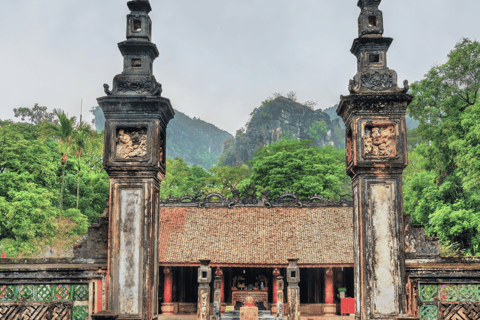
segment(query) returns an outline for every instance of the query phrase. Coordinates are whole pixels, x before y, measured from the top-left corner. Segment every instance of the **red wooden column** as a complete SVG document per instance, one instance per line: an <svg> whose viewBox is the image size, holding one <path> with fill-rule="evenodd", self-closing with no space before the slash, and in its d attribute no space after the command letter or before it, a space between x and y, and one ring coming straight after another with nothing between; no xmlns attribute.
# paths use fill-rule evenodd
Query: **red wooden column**
<svg viewBox="0 0 480 320"><path fill-rule="evenodd" d="M325 292L325 297L324 312L326 316L334 316L336 312L336 305L334 302L334 276L332 268L330 268L332 267L328 268L325 274Z"/></svg>
<svg viewBox="0 0 480 320"><path fill-rule="evenodd" d="M278 269L276 267L273 272L273 281L272 285L273 287L273 300L271 309L272 313L276 314L278 311L277 301L278 301L277 297L278 285L278 278L280 275L280 273Z"/></svg>
<svg viewBox="0 0 480 320"><path fill-rule="evenodd" d="M172 268L166 267L164 269L164 301L161 308L163 314L173 314L174 310L174 308L172 298L173 279L173 275L171 269Z"/></svg>
<svg viewBox="0 0 480 320"><path fill-rule="evenodd" d="M216 267L215 276L219 276L221 281L221 286L220 290L221 292L221 311L222 313L225 312L226 307L224 291L225 289L224 275L222 270L220 267Z"/></svg>

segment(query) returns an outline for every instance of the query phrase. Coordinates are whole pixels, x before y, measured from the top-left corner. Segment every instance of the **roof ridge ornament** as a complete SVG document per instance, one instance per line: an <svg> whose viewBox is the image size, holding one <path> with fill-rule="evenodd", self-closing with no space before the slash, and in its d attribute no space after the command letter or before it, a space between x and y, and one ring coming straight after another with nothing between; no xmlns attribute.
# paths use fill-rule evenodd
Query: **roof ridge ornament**
<svg viewBox="0 0 480 320"><path fill-rule="evenodd" d="M349 83L348 89L351 94L357 94L377 92L377 93L408 92L408 82L404 82L404 88L399 88L397 84L397 73L387 67L387 52L393 40L392 38L383 37L384 29L382 10L377 9L382 0L359 0L357 6L361 8L361 12L358 19L358 38L354 40L350 51L357 57L357 73Z"/></svg>
<svg viewBox="0 0 480 320"><path fill-rule="evenodd" d="M234 190L237 195L232 198L228 198L218 193L211 193L206 195L203 199L187 195L177 198L171 196L165 200L160 200L160 205L164 207L167 206L196 206L200 208L210 206L224 207L225 206L229 208L246 206L261 207L305 207L328 206L351 206L353 202L342 197L337 202L333 199L325 199L322 197L316 195L305 199L300 199L295 193L289 192L284 193L275 198L268 198L268 191L263 191L260 199L255 194L251 196L245 196L240 198L238 190Z"/></svg>

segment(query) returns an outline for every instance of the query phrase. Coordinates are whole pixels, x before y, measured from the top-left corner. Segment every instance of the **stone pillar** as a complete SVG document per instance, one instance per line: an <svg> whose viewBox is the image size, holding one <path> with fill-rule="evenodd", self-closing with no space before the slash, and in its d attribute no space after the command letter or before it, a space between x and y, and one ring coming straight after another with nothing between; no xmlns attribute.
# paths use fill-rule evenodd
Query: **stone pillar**
<svg viewBox="0 0 480 320"><path fill-rule="evenodd" d="M271 310L273 314L277 313L278 308L277 307L277 297L278 283L277 285L278 278L280 275L280 273L278 269L276 267L273 272L273 282L272 280L273 298Z"/></svg>
<svg viewBox="0 0 480 320"><path fill-rule="evenodd" d="M199 286L198 291L197 320L209 320L210 293L210 284L212 277L211 272L211 268L208 266L211 260L200 260L201 265L198 271L198 280Z"/></svg>
<svg viewBox="0 0 480 320"><path fill-rule="evenodd" d="M221 292L222 288L222 283L220 275L217 275L217 271L216 273L215 271L214 287L213 312L213 318L217 320L220 320L221 310L221 300L222 296ZM217 267L216 271L220 269Z"/></svg>
<svg viewBox="0 0 480 320"><path fill-rule="evenodd" d="M357 73L349 84L350 96L342 96L336 113L343 118L346 128L346 157L347 173L352 179L354 210L354 250L356 319L390 319L402 316L405 312L405 277L404 254L402 182L402 173L408 162L407 154L405 112L413 97L407 94L408 82L404 80L404 88L399 88L397 84L397 73L387 67L387 52L394 39L383 37L383 14L378 8L381 0L359 0L358 5L361 9L359 24L359 37L354 40L351 51L357 58Z"/></svg>
<svg viewBox="0 0 480 320"><path fill-rule="evenodd" d="M336 305L334 301L334 275L333 271L331 267L330 267L326 270L325 277L325 288L324 293L325 299L324 310L325 316L334 316L336 312Z"/></svg>
<svg viewBox="0 0 480 320"><path fill-rule="evenodd" d="M276 299L277 303L277 319L282 319L283 317L284 309L283 304L284 306L284 281L282 276L278 276L277 279Z"/></svg>
<svg viewBox="0 0 480 320"><path fill-rule="evenodd" d="M288 319L295 320L300 320L300 290L299 286L300 278L300 271L297 264L298 260L297 258L288 259L289 265L287 268L287 278L288 286L287 291L289 311L289 315Z"/></svg>
<svg viewBox="0 0 480 320"><path fill-rule="evenodd" d="M161 310L163 314L173 314L174 312L174 307L172 298L173 278L173 274L170 267L165 267L164 270L164 302L162 303Z"/></svg>
<svg viewBox="0 0 480 320"><path fill-rule="evenodd" d="M124 59L122 74L114 76L112 92L105 83L104 88L106 96L97 99L106 119L105 128L103 165L110 177L109 206L109 220L107 308L120 319L135 319L150 320L158 314L158 224L159 186L165 175L165 164L166 130L168 122L173 118L174 112L169 100L161 96L161 86L152 74L153 62L159 55L156 45L151 42L151 21L148 13L152 10L148 0L135 0L127 3L131 12L127 17L127 40L117 44Z"/></svg>

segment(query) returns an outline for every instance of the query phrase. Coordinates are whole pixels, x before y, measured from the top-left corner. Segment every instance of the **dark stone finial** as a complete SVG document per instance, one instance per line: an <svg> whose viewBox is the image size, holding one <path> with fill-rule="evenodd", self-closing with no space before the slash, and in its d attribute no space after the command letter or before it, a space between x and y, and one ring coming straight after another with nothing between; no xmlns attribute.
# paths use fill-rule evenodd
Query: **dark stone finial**
<svg viewBox="0 0 480 320"><path fill-rule="evenodd" d="M354 40L351 51L357 58L358 72L349 83L348 88L350 94L356 94L378 92L393 92L397 93L404 92L406 87L399 88L397 82L397 73L387 67L387 52L393 40L392 38L383 37L384 30L383 13L378 8L382 0L359 0L357 6L361 8L361 12L358 19L358 38Z"/></svg>
<svg viewBox="0 0 480 320"><path fill-rule="evenodd" d="M380 4L382 0L359 0L356 5L362 9L366 7L378 7Z"/></svg>
<svg viewBox="0 0 480 320"><path fill-rule="evenodd" d="M127 15L127 32L126 36L127 40L118 44L119 49L124 59L123 72L115 77L113 81L113 87L110 92L108 85L104 85L104 90L107 96L161 96L162 90L161 84L157 82L153 74L153 62L160 55L157 46L151 42L152 28L152 22L148 14L151 10L151 6L148 0L134 0L127 3L131 13Z"/></svg>
<svg viewBox="0 0 480 320"><path fill-rule="evenodd" d="M148 13L152 11L152 10L151 6L148 0L135 0L127 2L127 5L132 12L138 11L142 11Z"/></svg>

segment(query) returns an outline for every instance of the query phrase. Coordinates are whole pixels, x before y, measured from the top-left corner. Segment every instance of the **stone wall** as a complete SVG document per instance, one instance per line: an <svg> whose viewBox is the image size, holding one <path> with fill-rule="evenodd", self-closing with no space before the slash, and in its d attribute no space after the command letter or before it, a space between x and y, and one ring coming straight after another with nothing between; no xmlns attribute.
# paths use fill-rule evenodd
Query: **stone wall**
<svg viewBox="0 0 480 320"><path fill-rule="evenodd" d="M105 287L106 264L91 263L87 264L79 263L72 259L0 259L0 319L5 320L45 320L50 319L73 320L89 320L91 314L105 309Z"/></svg>

